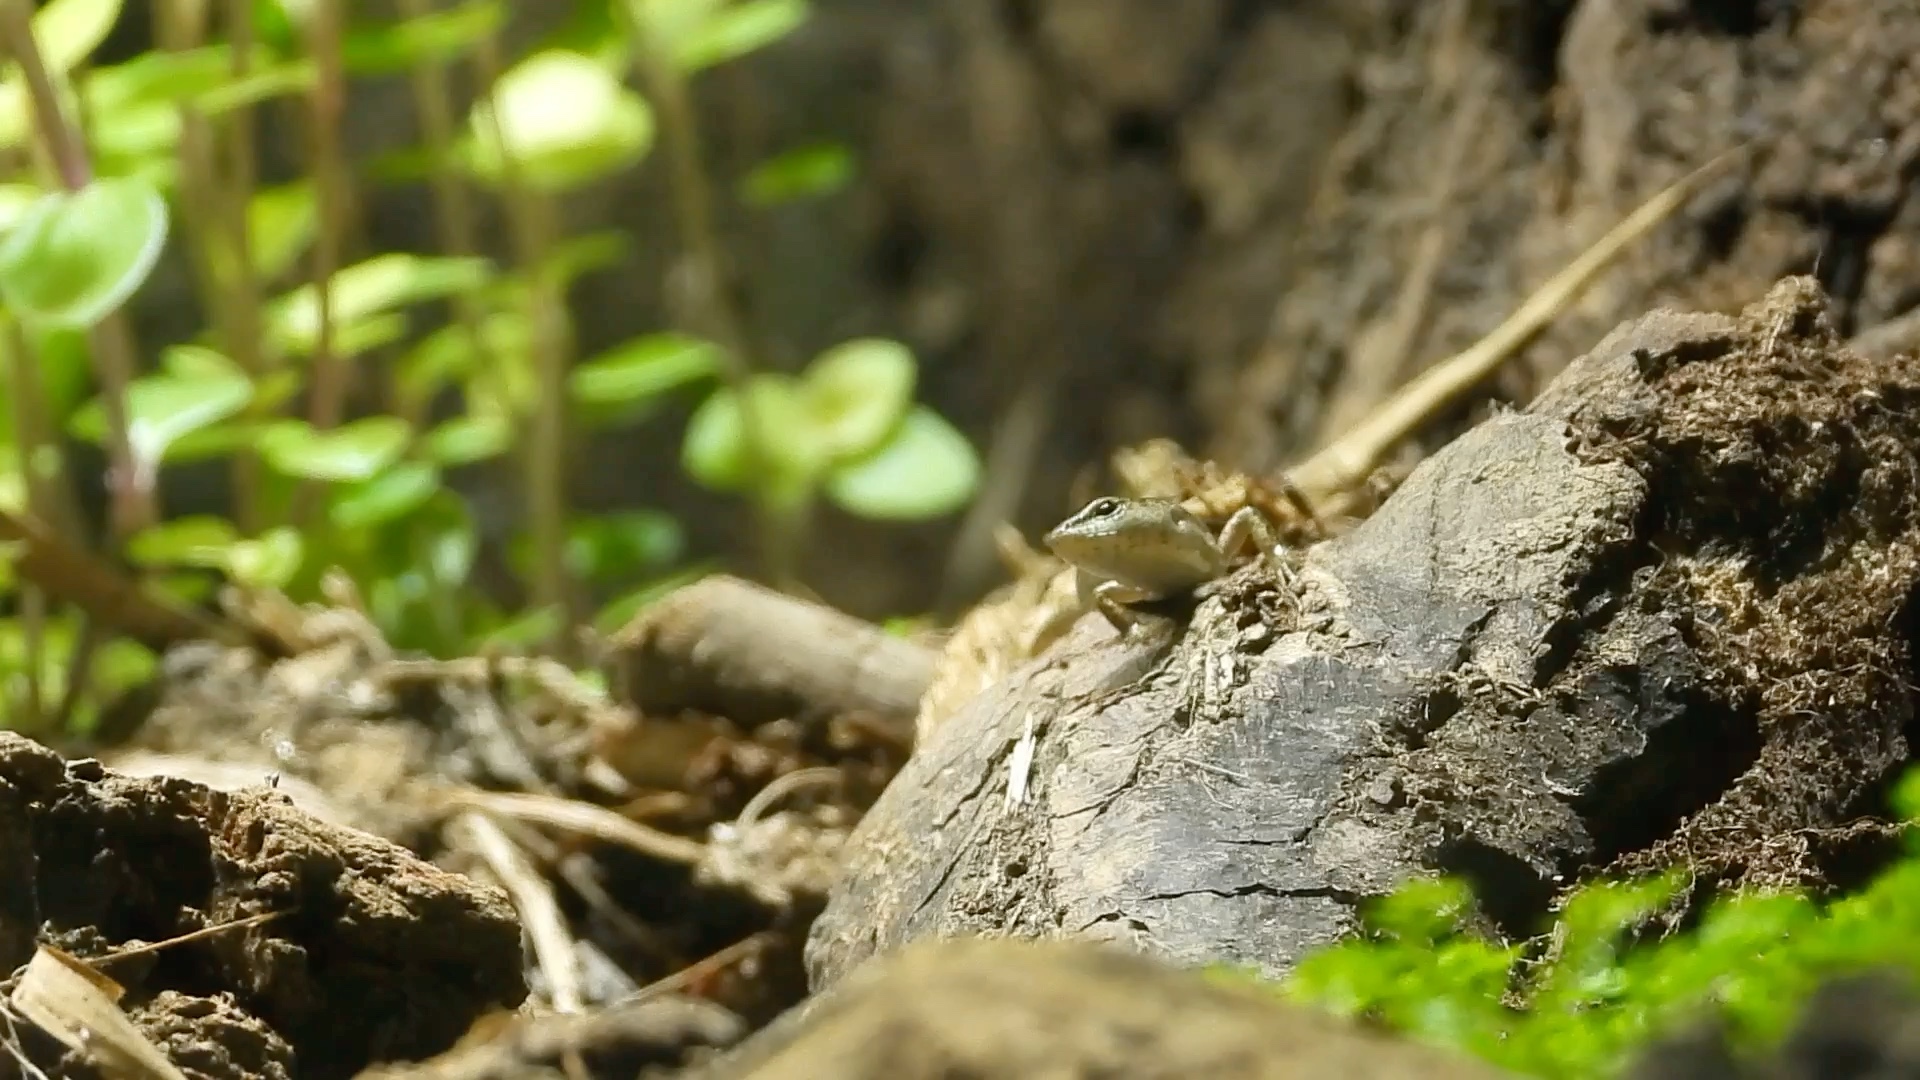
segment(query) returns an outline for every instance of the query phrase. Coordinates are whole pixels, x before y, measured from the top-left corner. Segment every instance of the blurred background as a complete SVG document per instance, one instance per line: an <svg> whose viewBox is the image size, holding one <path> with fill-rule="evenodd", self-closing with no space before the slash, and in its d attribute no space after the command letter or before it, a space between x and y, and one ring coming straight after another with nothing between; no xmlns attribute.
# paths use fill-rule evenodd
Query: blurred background
<svg viewBox="0 0 1920 1080"><path fill-rule="evenodd" d="M1267 474L1328 443L1416 372L1476 340L1640 203L1721 152L1751 151L1683 211L1630 250L1484 389L1425 435L1430 448L1499 401L1520 401L1622 319L1659 304L1731 311L1789 272L1820 276L1848 333L1878 325L1920 302L1912 180L1920 153L1920 8L1899 0L626 0L157 0L39 4L41 65L83 91L67 113L91 170L148 185L165 200L171 229L111 325L19 311L16 355L39 356L44 438L63 447L84 518L132 543L153 521L112 522L111 418L99 415L100 347L172 380L134 407L156 409L158 519L200 519L132 546L190 596L208 568L313 595L326 565L347 568L394 641L448 654L480 640L533 641L595 614L608 626L684 576L717 567L780 582L869 618L954 614L1004 578L988 530L1006 520L1034 535L1100 487L1110 451L1161 435L1231 467ZM17 70L9 156L17 215L56 183L60 164ZM243 405L182 417L176 407L237 369L254 384Z"/></svg>

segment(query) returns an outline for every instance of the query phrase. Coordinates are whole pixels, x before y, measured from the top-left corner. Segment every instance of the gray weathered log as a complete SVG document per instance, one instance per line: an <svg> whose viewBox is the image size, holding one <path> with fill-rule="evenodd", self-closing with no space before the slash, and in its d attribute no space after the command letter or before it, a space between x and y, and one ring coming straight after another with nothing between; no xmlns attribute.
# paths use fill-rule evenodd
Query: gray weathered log
<svg viewBox="0 0 1920 1080"><path fill-rule="evenodd" d="M1496 925L1531 933L1560 885L1595 867L1642 868L1683 853L1703 869L1761 878L1809 870L1777 839L1834 822L1905 756L1901 726L1914 714L1900 613L1920 576L1920 524L1904 478L1920 475L1920 381L1912 365L1848 355L1826 322L1817 288L1794 279L1739 318L1657 312L1615 331L1522 412L1498 414L1422 464L1372 519L1306 554L1298 609L1264 621L1256 570L1244 571L1196 609L1190 629L1167 649L1117 641L1097 618L954 717L895 780L849 842L851 864L812 931L807 960L816 986L830 984L868 957L921 937L977 932L1122 941L1179 961L1246 963L1274 975L1356 923L1356 901L1435 868L1468 874ZM1029 721L1038 739L1027 803L1005 806L1009 754Z"/></svg>

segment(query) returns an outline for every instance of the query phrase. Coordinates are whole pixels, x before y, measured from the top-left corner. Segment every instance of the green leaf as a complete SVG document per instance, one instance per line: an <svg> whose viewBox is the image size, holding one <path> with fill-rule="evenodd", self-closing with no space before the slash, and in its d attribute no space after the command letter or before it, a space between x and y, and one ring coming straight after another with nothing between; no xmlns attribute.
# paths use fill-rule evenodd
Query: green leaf
<svg viewBox="0 0 1920 1080"><path fill-rule="evenodd" d="M143 377L128 386L126 403L127 435L136 466L151 471L167 458L170 449L189 436L238 414L252 399L253 387L245 377L232 373L208 373L189 376L162 373ZM67 427L75 437L97 443L104 442L106 430L105 406L97 396L75 412Z"/></svg>
<svg viewBox="0 0 1920 1080"><path fill-rule="evenodd" d="M741 198L751 205L767 207L830 194L844 187L854 174L853 154L846 146L835 143L823 143L789 151L762 162L741 183Z"/></svg>
<svg viewBox="0 0 1920 1080"><path fill-rule="evenodd" d="M534 647L552 639L560 633L564 625L564 610L556 605L528 611L495 628L484 636L478 644L480 650L505 650Z"/></svg>
<svg viewBox="0 0 1920 1080"><path fill-rule="evenodd" d="M379 255L339 271L330 281L331 318L338 331L415 303L436 299L483 287L493 274L491 264L482 257L437 257L395 252ZM274 302L268 318L273 331L291 351L308 352L314 347L320 327L319 295L311 282Z"/></svg>
<svg viewBox="0 0 1920 1080"><path fill-rule="evenodd" d="M0 183L0 233L9 230L25 219L44 192L38 185L26 183Z"/></svg>
<svg viewBox="0 0 1920 1080"><path fill-rule="evenodd" d="M159 257L168 235L167 205L157 191L139 180L98 179L77 193L51 192L42 195L0 242L0 296L21 318L58 326L85 328L119 306L141 285Z"/></svg>
<svg viewBox="0 0 1920 1080"><path fill-rule="evenodd" d="M478 549L478 539L467 504L456 494L443 488L418 515L422 536L423 563L431 578L443 588L455 588L465 583L471 571Z"/></svg>
<svg viewBox="0 0 1920 1080"><path fill-rule="evenodd" d="M754 429L765 457L758 476L751 470L740 401L731 389L723 388L710 395L692 415L682 446L682 464L696 481L718 491L739 491L751 488L765 492L807 486L824 470L828 462L827 445L811 413L805 408L799 380L780 374L756 375L747 387L754 412Z"/></svg>
<svg viewBox="0 0 1920 1080"><path fill-rule="evenodd" d="M339 492L333 500L329 512L329 521L342 531L366 529L404 517L425 503L440 490L441 478L438 467L428 462L409 461L399 463L374 478Z"/></svg>
<svg viewBox="0 0 1920 1080"><path fill-rule="evenodd" d="M718 349L709 343L679 334L661 333L636 338L577 365L569 379L573 398L579 404L624 406L651 399L714 374L718 363Z"/></svg>
<svg viewBox="0 0 1920 1080"><path fill-rule="evenodd" d="M180 566L219 569L227 565L231 548L239 539L234 527L225 519L209 515L198 515L176 519L146 528L130 539L126 553L135 564L150 567Z"/></svg>
<svg viewBox="0 0 1920 1080"><path fill-rule="evenodd" d="M907 346L883 339L858 339L838 345L819 356L801 377L806 406L825 439L829 456L836 461L862 457L885 443L911 407L916 377L915 359Z"/></svg>
<svg viewBox="0 0 1920 1080"><path fill-rule="evenodd" d="M228 573L241 585L259 589L282 589L299 570L304 556L304 545L300 532L288 525L269 529L258 538L240 541L233 545L227 564Z"/></svg>
<svg viewBox="0 0 1920 1080"><path fill-rule="evenodd" d="M560 50L545 50L523 61L501 77L489 100L483 99L473 110L465 156L478 178L495 185L505 181L508 154L523 181L545 191L558 192L586 183L638 162L652 146L655 122L646 103L620 83L605 67L586 55Z"/></svg>
<svg viewBox="0 0 1920 1080"><path fill-rule="evenodd" d="M396 417L378 416L363 419L323 432L302 421L290 420L271 425L263 434L258 447L269 466L289 477L335 482L356 482L371 479L395 463L411 438L410 425Z"/></svg>
<svg viewBox="0 0 1920 1080"><path fill-rule="evenodd" d="M876 520L916 520L938 517L958 510L972 497L979 481L980 464L972 444L940 415L922 405L912 410L889 442L864 460L836 469L827 479L827 492L834 502L854 514Z"/></svg>
<svg viewBox="0 0 1920 1080"><path fill-rule="evenodd" d="M181 136L181 106L191 106L204 115L217 116L234 108L308 89L318 73L311 61L281 62L265 48L250 50L245 76L235 77L232 49L223 43L189 49L146 52L126 62L90 72L82 88L90 120L89 138L98 156L131 160L144 156L171 153Z"/></svg>
<svg viewBox="0 0 1920 1080"><path fill-rule="evenodd" d="M523 310L497 312L483 317L478 328L479 350L465 323L456 322L440 328L421 340L398 362L395 380L401 399L412 407L423 408L446 384L469 377L480 365L484 355L491 365L510 368L521 366L530 348L530 326Z"/></svg>
<svg viewBox="0 0 1920 1080"><path fill-rule="evenodd" d="M169 346L163 351L161 365L166 373L182 379L246 379L245 374L236 363L224 355L208 347L188 344Z"/></svg>
<svg viewBox="0 0 1920 1080"><path fill-rule="evenodd" d="M632 511L578 519L570 524L565 553L568 569L576 577L593 583L630 580L643 573L664 567L679 559L684 549L684 534L677 520L664 512Z"/></svg>
<svg viewBox="0 0 1920 1080"><path fill-rule="evenodd" d="M422 440L421 453L427 459L442 466L450 467L482 461L503 454L511 445L513 430L506 417L490 414L457 417L444 422L427 433Z"/></svg>
<svg viewBox="0 0 1920 1080"><path fill-rule="evenodd" d="M48 70L56 74L64 74L90 55L104 41L121 14L121 0L50 0L41 6L32 21L33 36Z"/></svg>
<svg viewBox="0 0 1920 1080"><path fill-rule="evenodd" d="M346 71L357 76L406 72L424 64L444 62L459 56L499 29L504 21L504 7L496 0L481 0L394 23L357 29L347 34L342 44L342 62Z"/></svg>
<svg viewBox="0 0 1920 1080"><path fill-rule="evenodd" d="M248 204L249 253L255 280L270 281L288 272L313 241L318 230L318 210L314 184L303 180L258 191Z"/></svg>
<svg viewBox="0 0 1920 1080"><path fill-rule="evenodd" d="M682 69L690 73L749 54L780 40L804 24L811 12L807 0L744 0L714 10L680 40L676 55Z"/></svg>

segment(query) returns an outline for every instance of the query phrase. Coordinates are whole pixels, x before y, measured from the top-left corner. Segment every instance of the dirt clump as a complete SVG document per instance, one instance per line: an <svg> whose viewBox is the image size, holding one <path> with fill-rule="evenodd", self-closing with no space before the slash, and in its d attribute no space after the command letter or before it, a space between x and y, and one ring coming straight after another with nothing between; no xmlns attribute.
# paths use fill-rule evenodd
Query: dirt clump
<svg viewBox="0 0 1920 1080"><path fill-rule="evenodd" d="M129 990L121 1003L135 1024L178 1063L208 1077L348 1077L374 1061L425 1057L446 1048L485 1012L515 1007L525 996L518 920L501 892L431 865L376 837L315 821L265 786L228 794L179 779L124 777L88 760L69 763L30 740L0 732L0 874L9 884L0 918L0 967L18 969L42 942L95 962ZM273 920L167 947L126 963L100 959L116 950L273 913ZM63 1077L94 1075L77 1059L39 1063Z"/></svg>

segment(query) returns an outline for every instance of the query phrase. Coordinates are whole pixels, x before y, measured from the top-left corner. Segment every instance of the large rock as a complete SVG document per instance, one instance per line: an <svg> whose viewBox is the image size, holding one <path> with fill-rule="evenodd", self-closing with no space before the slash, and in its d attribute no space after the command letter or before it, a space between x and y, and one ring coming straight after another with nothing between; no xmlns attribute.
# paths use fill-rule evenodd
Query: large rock
<svg viewBox="0 0 1920 1080"><path fill-rule="evenodd" d="M1700 874L1760 882L1819 879L1822 829L1879 809L1869 799L1907 753L1906 726L1914 716L1907 600L1920 580L1920 369L1910 360L1866 360L1839 345L1812 282L1792 279L1739 318L1658 312L1619 328L1524 411L1496 416L1424 463L1372 519L1306 555L1298 599L1279 597L1250 569L1202 604L1170 650L1117 641L1097 618L949 721L892 784L850 841L851 864L813 930L807 959L817 988L834 982L867 958L916 939L978 932L1120 941L1183 962L1224 961L1278 973L1355 924L1356 902L1413 875L1448 869L1471 877L1500 928L1531 933L1561 885L1590 870L1638 871L1685 857ZM1038 739L1027 803L1005 805L1009 753L1029 722Z"/></svg>

